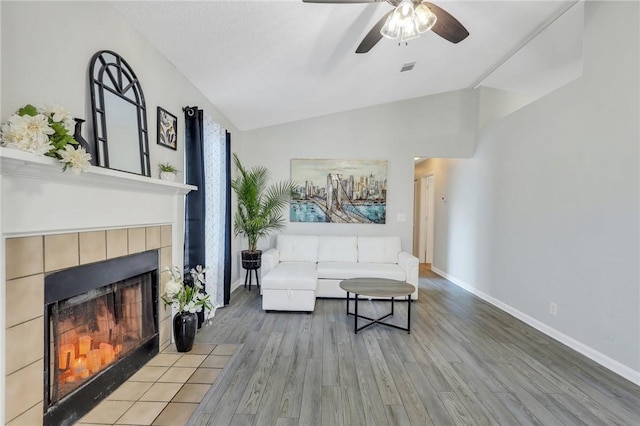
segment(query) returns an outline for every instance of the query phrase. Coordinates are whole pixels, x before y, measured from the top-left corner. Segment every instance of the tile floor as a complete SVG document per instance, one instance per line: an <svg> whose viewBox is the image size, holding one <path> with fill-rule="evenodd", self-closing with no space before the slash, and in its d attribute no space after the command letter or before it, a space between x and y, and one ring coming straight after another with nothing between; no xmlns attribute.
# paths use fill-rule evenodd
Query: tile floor
<svg viewBox="0 0 640 426"><path fill-rule="evenodd" d="M155 357L107 398L81 419L76 425L167 425L174 426L185 425L219 374L236 350L239 345L227 344L213 345L195 344L191 352L185 353L177 353L173 344Z"/></svg>

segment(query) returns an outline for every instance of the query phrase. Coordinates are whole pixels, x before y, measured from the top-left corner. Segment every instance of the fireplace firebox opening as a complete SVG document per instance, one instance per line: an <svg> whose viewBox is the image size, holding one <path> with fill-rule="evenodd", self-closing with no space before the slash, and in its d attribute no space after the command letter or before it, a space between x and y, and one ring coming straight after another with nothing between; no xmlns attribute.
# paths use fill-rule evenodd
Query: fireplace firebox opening
<svg viewBox="0 0 640 426"><path fill-rule="evenodd" d="M113 391L159 352L158 318L158 251L149 251L93 264L85 265L53 273L45 277L45 344L44 399L45 403L44 424L66 425L74 423Z"/></svg>

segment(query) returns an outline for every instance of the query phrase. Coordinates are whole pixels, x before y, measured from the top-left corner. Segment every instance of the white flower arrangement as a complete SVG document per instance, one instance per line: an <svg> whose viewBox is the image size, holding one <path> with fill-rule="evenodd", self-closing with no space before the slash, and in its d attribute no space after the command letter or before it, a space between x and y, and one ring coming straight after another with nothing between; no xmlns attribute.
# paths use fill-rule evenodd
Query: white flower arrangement
<svg viewBox="0 0 640 426"><path fill-rule="evenodd" d="M185 284L180 270L176 265L171 268L167 268L163 271L169 273L171 277L165 286L165 293L162 297L163 302L167 305L172 305L176 307L179 312L184 312L195 313L204 308L211 310L213 307L209 300L209 296L201 292L204 287L206 269L199 265L190 270L191 282Z"/></svg>
<svg viewBox="0 0 640 426"><path fill-rule="evenodd" d="M63 165L63 172L70 168L74 174L79 174L89 168L91 157L82 147L74 147L79 144L72 136L74 121L71 113L62 107L55 105L39 109L28 103L9 118L8 122L1 126L0 145L40 155L44 155L58 159Z"/></svg>
<svg viewBox="0 0 640 426"><path fill-rule="evenodd" d="M86 152L83 147L75 148L70 144L67 144L64 149L57 150L57 155L60 157L59 162L64 163L63 171L70 167L75 176L87 171L90 165L91 155Z"/></svg>

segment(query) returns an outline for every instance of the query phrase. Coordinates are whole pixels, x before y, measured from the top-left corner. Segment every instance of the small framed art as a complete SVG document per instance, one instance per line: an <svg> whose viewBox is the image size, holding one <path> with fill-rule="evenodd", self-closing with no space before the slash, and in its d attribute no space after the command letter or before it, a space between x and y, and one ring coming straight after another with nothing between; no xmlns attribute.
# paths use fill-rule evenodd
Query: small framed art
<svg viewBox="0 0 640 426"><path fill-rule="evenodd" d="M170 149L177 150L177 117L162 108L158 106L157 109L157 143Z"/></svg>

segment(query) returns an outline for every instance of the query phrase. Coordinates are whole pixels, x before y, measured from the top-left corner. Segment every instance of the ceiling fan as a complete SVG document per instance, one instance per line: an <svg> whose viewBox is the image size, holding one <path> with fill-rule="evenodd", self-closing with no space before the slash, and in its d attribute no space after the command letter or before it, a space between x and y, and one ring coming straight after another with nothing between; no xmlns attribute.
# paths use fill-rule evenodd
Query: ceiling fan
<svg viewBox="0 0 640 426"><path fill-rule="evenodd" d="M373 27L364 38L356 50L357 54L366 53L378 43L383 36L392 39L399 39L399 42L405 42L418 37L423 33L430 30L452 43L458 43L466 38L470 34L467 30L459 21L446 11L432 3L420 0L301 0L307 3L331 3L338 4L387 2L394 8L383 16Z"/></svg>

